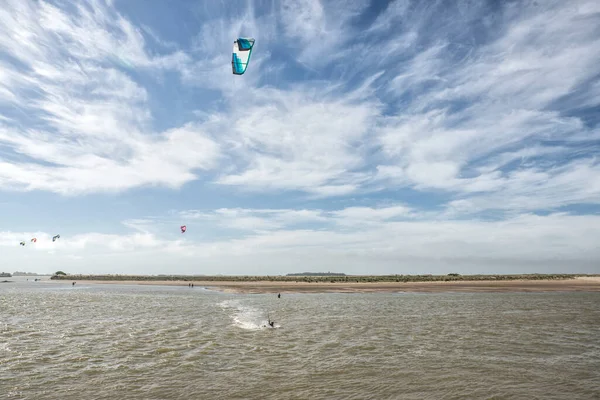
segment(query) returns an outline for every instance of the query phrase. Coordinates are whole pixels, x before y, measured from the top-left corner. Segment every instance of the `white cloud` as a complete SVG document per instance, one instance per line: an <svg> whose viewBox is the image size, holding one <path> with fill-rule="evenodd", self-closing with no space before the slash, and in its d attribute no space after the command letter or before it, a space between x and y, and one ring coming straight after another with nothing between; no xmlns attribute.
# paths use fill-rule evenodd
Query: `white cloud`
<svg viewBox="0 0 600 400"><path fill-rule="evenodd" d="M257 273L281 274L308 270L338 270L348 273L447 273L449 269L463 273L540 272L538 268L560 272L594 271L593 262L600 257L596 239L600 233L599 216L578 216L560 213L543 216L521 214L502 221L394 219L407 213L405 206L391 206L379 209L351 208L328 212L313 210L215 210L207 213L225 226L239 217L251 216L266 222L240 236L205 241L189 238L139 233L120 235L89 233L61 237L59 241L51 243L49 234L37 233L38 243L21 247L17 243L35 233L0 232L0 245L8 263L19 263L26 256L38 267L48 264L47 251L54 251L53 260L64 260L73 272L109 272L114 269L105 263L108 258L131 271L142 273L164 273L164 262L168 262L170 273L240 274ZM291 227L290 221L312 220L315 216L328 222L321 230ZM191 220L187 225L193 228L195 224ZM247 230L243 224L238 229Z"/></svg>
<svg viewBox="0 0 600 400"><path fill-rule="evenodd" d="M55 241L51 241L55 233L39 232L24 232L20 233L10 232L0 232L0 246L7 247L13 247L18 246L20 251L40 251L44 252L49 251L74 252L87 249L105 251L131 251L139 249L163 247L163 242L154 235L149 233L135 233L127 235L92 233L75 234L74 236L63 235ZM21 241L25 241L26 245L22 247L18 245ZM36 238L37 242L31 242L30 238Z"/></svg>
<svg viewBox="0 0 600 400"><path fill-rule="evenodd" d="M56 167L24 162L16 164L0 162L0 182L4 181L4 187L29 190L40 189L66 194L77 194L92 191L116 191L138 186L156 184L177 187L196 178L191 169L209 169L215 165L219 152L218 145L192 125L166 132L151 140L139 135L113 139L112 141L107 137L94 139L86 135L89 145L81 145L78 141L58 142L56 138L41 132L27 132L28 136L15 134L10 129L0 134L0 140L4 139L5 143L12 143L17 152L47 163L55 163Z"/></svg>
<svg viewBox="0 0 600 400"><path fill-rule="evenodd" d="M144 219L131 219L123 221L122 220L122 224L126 227L145 234L151 233L155 229L153 229L156 224L156 220L149 218Z"/></svg>
<svg viewBox="0 0 600 400"><path fill-rule="evenodd" d="M226 139L235 144L230 151L241 171L225 174L217 182L228 185L237 185L253 189L277 189L300 190L319 195L334 195L347 194L357 189L367 178L359 169L366 165L361 147L378 112L376 103L365 102L361 104L325 97L324 91L304 91L288 92L272 89L264 89L259 92L248 93L248 103L244 103L244 108L234 111L234 121L230 128L233 132Z"/></svg>
<svg viewBox="0 0 600 400"><path fill-rule="evenodd" d="M563 166L552 168L545 171L533 168L526 169L509 173L506 178L498 179L495 186L496 191L468 199L468 203L471 205L469 213L490 210L509 210L515 212L553 209L574 204L600 204L600 164L596 161L581 160L569 163Z"/></svg>
<svg viewBox="0 0 600 400"><path fill-rule="evenodd" d="M336 223L341 226L374 225L379 225L383 222L400 218L403 219L411 219L417 217L417 214L409 207L402 205L395 205L391 206L378 208L366 207L351 207L336 211L331 213Z"/></svg>
<svg viewBox="0 0 600 400"><path fill-rule="evenodd" d="M443 33L455 33L451 25L442 25L425 39L419 36L439 7L409 7L404 1L391 4L362 35L356 36L351 23L367 5L362 2L321 2L314 0L294 0L260 13L250 4L223 18L219 4L206 5L216 17L203 23L194 43L193 57L161 42L159 37L148 25L139 29L108 5L99 1L77 6L75 15L47 3L10 2L0 15L1 49L30 68L20 69L10 65L2 72L2 100L16 105L47 126L23 129L13 115L2 118L0 142L24 157L3 162L0 180L4 188L24 190L40 189L71 194L99 191L118 191L145 185L162 185L175 188L198 178L195 171L223 167L216 183L254 191L277 190L302 191L314 197L346 196L369 187L409 186L422 191L441 189L461 193L495 192L514 182L518 174L510 176L500 168L540 140L582 138L583 121L546 108L594 75L600 46L594 30L593 3L580 1L578 8L558 3L536 8L505 6L498 29L498 38L455 61L452 42ZM150 92L125 73L135 66L139 71L172 69L181 72L184 81L206 89L219 89L231 108L225 112L216 111L220 107L210 104L201 121L155 133L149 106ZM352 58L352 68L343 67L340 76L367 76L353 81L305 82L279 89L258 84L269 75L269 44L279 37L281 28L290 47L298 46L300 60L314 64ZM232 38L251 33L264 48L253 57L253 67L241 80L231 75L228 57ZM455 17L468 24L490 11L483 7L465 8L457 5ZM547 146L533 156L551 155L557 159L571 152L570 146ZM150 55L142 31L169 52ZM400 23L399 37L381 34ZM367 48L374 59L355 56ZM519 166L524 170L541 167L534 162ZM594 93L584 96L587 106L593 105ZM239 102L239 85L244 85L244 102ZM453 111L456 102L471 103ZM578 59L578 69L570 67L573 59ZM374 64L383 68L373 75ZM374 167L374 153L381 164ZM277 25L279 16L286 23Z"/></svg>
<svg viewBox="0 0 600 400"><path fill-rule="evenodd" d="M145 185L163 185L176 188L196 178L194 170L208 170L215 166L220 152L218 144L192 123L162 132L154 132L148 105L148 92L119 68L139 67L157 70L183 67L188 57L178 52L150 57L146 51L143 37L132 24L98 1L76 7L78 14L70 14L46 2L33 3L12 1L0 13L0 50L25 66L3 63L5 99L17 105L23 110L23 115L3 119L0 125L0 144L8 146L21 157L9 162L0 160L0 183L4 189L27 190L41 189L64 194L74 194L99 191L117 191Z"/></svg>
<svg viewBox="0 0 600 400"><path fill-rule="evenodd" d="M282 2L282 15L287 35L293 38L300 38L305 41L309 42L325 33L325 14L323 4L318 0L290 0Z"/></svg>
<svg viewBox="0 0 600 400"><path fill-rule="evenodd" d="M349 21L360 14L369 4L365 1L343 1L339 0L333 1L307 0L286 0L281 2L281 17L284 33L288 39L288 49L299 52L296 60L313 68L319 68L350 54L346 46L352 43L352 39L355 34L348 26ZM298 41L301 45L299 49L293 42Z"/></svg>
<svg viewBox="0 0 600 400"><path fill-rule="evenodd" d="M352 231L342 231L331 229L322 231L308 230L279 230L250 235L243 239L236 239L198 246L196 255L210 262L214 257L245 256L249 259L238 266L237 270L265 262L266 257L301 256L289 268L297 270L308 268L301 263L308 257L315 260L310 269L332 267L348 257L357 257L354 271L393 272L415 271L411 262L418 261L420 271L439 270L446 260L463 260L454 264L454 268L483 271L490 267L484 263L502 265L502 270L520 270L532 268L528 263L544 260L558 268L573 270L600 256L593 236L599 234L597 217L584 217L556 214L545 217L522 215L506 221L492 222L470 221L418 221L384 222L367 227L362 226ZM478 259L482 264L478 266L473 265ZM281 272L281 268L272 270Z"/></svg>
<svg viewBox="0 0 600 400"><path fill-rule="evenodd" d="M252 209L236 208L232 209L222 208L210 212L206 211L190 210L178 212L177 215L181 220L193 223L196 221L211 222L221 227L246 231L260 232L287 228L297 224L327 222L328 219L321 210L298 210L276 209Z"/></svg>
<svg viewBox="0 0 600 400"><path fill-rule="evenodd" d="M585 202L598 203L600 199L595 183L596 161L592 158L586 159L585 143L575 142L594 138L595 133L585 126L581 119L561 114L552 105L595 76L600 56L600 39L597 34L597 19L592 2L581 1L578 6L558 2L527 10L524 5L507 6L504 10L503 26L497 39L484 46L472 49L468 56L458 61L452 61L452 53L436 42L407 62L392 82L391 93L400 96L408 90L415 94L414 99L403 104L404 112L388 117L381 123L379 139L387 162L378 167L376 179L398 186L410 186L418 190L440 189L469 196L469 204L477 205L474 211L489 208L526 210L544 209ZM586 88L586 107L597 96L595 84ZM404 17L405 7L399 7L398 13L380 20L377 26L383 26L385 21ZM509 162L528 156L530 161L508 169L503 169ZM430 81L422 92L415 92L414 87L425 81ZM563 141L568 145L542 144L546 141Z"/></svg>

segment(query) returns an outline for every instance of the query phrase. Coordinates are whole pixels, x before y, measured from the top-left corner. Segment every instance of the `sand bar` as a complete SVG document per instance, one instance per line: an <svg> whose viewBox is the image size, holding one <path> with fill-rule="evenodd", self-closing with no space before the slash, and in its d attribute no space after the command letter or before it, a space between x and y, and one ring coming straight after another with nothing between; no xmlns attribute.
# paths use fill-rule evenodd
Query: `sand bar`
<svg viewBox="0 0 600 400"><path fill-rule="evenodd" d="M551 280L459 281L415 282L338 282L334 283L322 282L284 282L262 281L146 281L134 280L129 281L121 280L110 281L92 280L76 280L77 284L163 285L187 287L192 282L194 286L231 293L245 293L249 294L270 293L330 293L375 292L422 292L426 293L447 292L534 292L557 291L581 291L596 292L600 291L600 277L578 277L573 279ZM58 279L57 284L71 285L71 281Z"/></svg>

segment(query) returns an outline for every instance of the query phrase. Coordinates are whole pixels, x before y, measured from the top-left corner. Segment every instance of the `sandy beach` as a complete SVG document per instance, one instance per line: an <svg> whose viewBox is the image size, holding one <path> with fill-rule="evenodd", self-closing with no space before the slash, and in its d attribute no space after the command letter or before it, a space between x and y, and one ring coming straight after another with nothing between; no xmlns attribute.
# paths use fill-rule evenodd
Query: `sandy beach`
<svg viewBox="0 0 600 400"><path fill-rule="evenodd" d="M191 282L196 287L203 287L208 289L231 293L245 293L249 294L270 293L330 293L375 292L422 292L426 293L447 292L533 292L556 291L600 291L600 277L578 277L573 279L557 280L533 280L479 281L427 282L384 282L362 283L349 282L323 283L256 281L252 282L210 281L105 281L96 280L80 281L75 280L78 284L159 285L178 286L187 287ZM53 281L59 284L71 284L72 281L65 280Z"/></svg>

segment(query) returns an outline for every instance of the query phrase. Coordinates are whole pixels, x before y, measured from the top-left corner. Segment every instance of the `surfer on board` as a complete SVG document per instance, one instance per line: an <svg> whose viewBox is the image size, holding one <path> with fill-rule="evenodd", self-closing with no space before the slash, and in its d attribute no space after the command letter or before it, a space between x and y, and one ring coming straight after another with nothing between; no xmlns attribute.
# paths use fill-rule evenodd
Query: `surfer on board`
<svg viewBox="0 0 600 400"><path fill-rule="evenodd" d="M275 321L271 321L270 319L270 315L268 315L268 323L270 327L274 328L274 325Z"/></svg>

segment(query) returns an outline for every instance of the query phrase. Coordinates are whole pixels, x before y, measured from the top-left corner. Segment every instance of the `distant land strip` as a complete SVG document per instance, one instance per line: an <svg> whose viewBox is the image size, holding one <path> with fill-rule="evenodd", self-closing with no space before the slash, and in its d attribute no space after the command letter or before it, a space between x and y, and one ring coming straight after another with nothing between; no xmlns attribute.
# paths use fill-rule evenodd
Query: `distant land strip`
<svg viewBox="0 0 600 400"><path fill-rule="evenodd" d="M294 282L319 283L354 283L399 282L445 282L468 281L502 281L525 280L567 280L579 277L600 277L600 274L520 274L506 275L502 274L484 275L462 275L458 274L438 275L321 275L316 272L309 275L289 274L285 276L279 275L268 275L264 276L242 275L231 276L218 275L145 275L105 274L101 275L61 274L51 276L52 280L113 281L171 281L192 282L196 281L209 282Z"/></svg>

